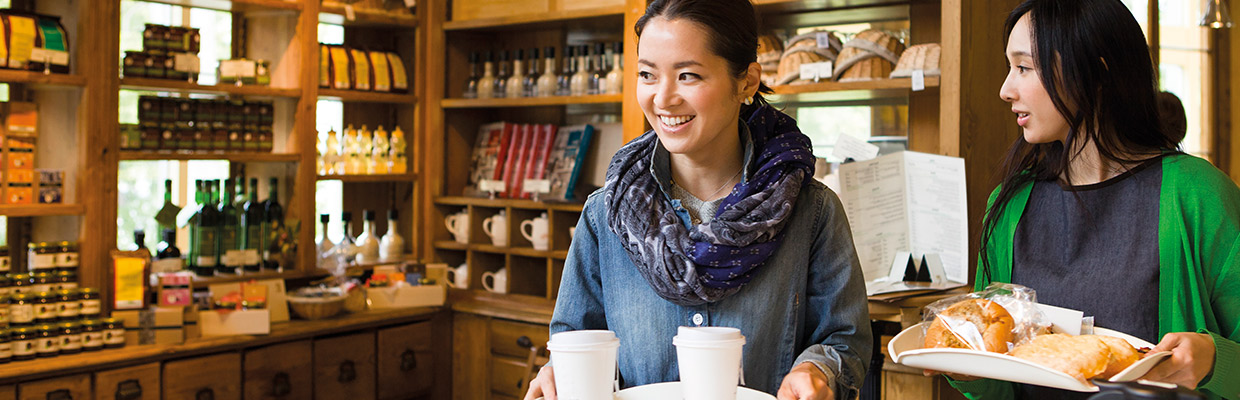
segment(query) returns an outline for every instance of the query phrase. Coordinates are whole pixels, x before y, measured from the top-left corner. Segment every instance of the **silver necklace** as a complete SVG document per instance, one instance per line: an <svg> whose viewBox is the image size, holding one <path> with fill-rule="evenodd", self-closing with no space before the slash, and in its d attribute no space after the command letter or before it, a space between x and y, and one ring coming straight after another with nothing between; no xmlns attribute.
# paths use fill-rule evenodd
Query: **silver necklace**
<svg viewBox="0 0 1240 400"><path fill-rule="evenodd" d="M730 184L743 170L743 168L732 176L721 186L712 193L705 198L707 199L713 199L716 195Z"/></svg>

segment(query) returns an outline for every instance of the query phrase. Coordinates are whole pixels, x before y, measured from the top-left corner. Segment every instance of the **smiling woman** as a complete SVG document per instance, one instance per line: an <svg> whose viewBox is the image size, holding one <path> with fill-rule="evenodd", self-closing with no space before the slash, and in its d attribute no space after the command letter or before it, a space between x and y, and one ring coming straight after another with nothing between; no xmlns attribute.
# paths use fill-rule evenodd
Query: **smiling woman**
<svg viewBox="0 0 1240 400"><path fill-rule="evenodd" d="M679 326L737 327L745 337L742 378L747 386L789 399L856 398L872 347L863 282L842 205L833 192L812 179L813 157L810 142L792 118L765 103L755 49L758 42L754 9L748 0L653 0L634 28L639 36L636 98L652 130L619 149L608 167L605 187L588 199L567 257L550 332L609 328L620 338L619 370L623 387L678 380L677 360L670 341ZM554 397L554 371L547 366L531 384L527 399Z"/></svg>

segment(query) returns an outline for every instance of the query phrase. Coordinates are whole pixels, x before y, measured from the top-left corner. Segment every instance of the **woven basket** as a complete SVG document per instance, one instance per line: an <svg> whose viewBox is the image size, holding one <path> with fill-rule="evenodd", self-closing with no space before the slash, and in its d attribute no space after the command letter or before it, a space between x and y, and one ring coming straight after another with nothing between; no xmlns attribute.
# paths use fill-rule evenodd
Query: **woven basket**
<svg viewBox="0 0 1240 400"><path fill-rule="evenodd" d="M287 296L288 304L295 315L303 319L312 320L322 319L332 317L340 313L343 309L347 296L341 294L337 291L330 289L314 289L312 290L303 290ZM318 294L315 296L310 296L310 294Z"/></svg>
<svg viewBox="0 0 1240 400"><path fill-rule="evenodd" d="M762 69L762 81L769 86L775 85L778 79L778 69L783 49L782 41L776 36L772 34L766 34L759 37L757 55L756 61L759 63Z"/></svg>
<svg viewBox="0 0 1240 400"><path fill-rule="evenodd" d="M941 45L934 43L910 46L903 54L894 70L889 77L894 78L904 78L911 77L914 70L923 70L925 76L937 76L941 75L940 65L941 51Z"/></svg>
<svg viewBox="0 0 1240 400"><path fill-rule="evenodd" d="M776 83L778 85L794 84L800 82L800 68L801 64L831 61L835 61L843 46L841 41L834 33L826 31L816 31L800 35L791 39L780 61ZM817 38L820 33L827 34L829 46L819 48Z"/></svg>
<svg viewBox="0 0 1240 400"><path fill-rule="evenodd" d="M904 50L904 45L895 37L888 33L875 30L867 30L858 34L845 45L838 58L835 67L834 78L842 82L861 81L886 78L890 75Z"/></svg>

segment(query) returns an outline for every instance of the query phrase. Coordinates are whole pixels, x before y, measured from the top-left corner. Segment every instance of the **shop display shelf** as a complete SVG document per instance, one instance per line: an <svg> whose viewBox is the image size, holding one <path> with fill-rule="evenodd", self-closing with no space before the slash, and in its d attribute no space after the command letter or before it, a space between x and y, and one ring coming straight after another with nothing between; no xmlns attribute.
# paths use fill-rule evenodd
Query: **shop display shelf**
<svg viewBox="0 0 1240 400"><path fill-rule="evenodd" d="M561 11L503 17L474 19L455 21L448 21L443 24L443 30L448 31L510 29L517 27L528 27L532 25L539 25L558 24L570 21L603 18L623 18L624 5L577 10Z"/></svg>
<svg viewBox="0 0 1240 400"><path fill-rule="evenodd" d="M54 216L62 216L83 215L85 212L85 206L80 204L5 204L0 206L0 216L13 217Z"/></svg>
<svg viewBox="0 0 1240 400"><path fill-rule="evenodd" d="M239 86L230 84L204 85L178 80L146 78L121 78L121 89L128 90L214 94L282 98L298 98L301 94L300 89L291 88L277 88L261 85L243 85Z"/></svg>
<svg viewBox="0 0 1240 400"><path fill-rule="evenodd" d="M16 84L30 84L55 88L72 88L83 87L87 84L84 76L72 74L61 74L51 73L47 74L35 71L0 69L0 82Z"/></svg>
<svg viewBox="0 0 1240 400"><path fill-rule="evenodd" d="M569 96L533 97L509 98L475 99L443 99L440 104L443 108L450 109L530 107L547 106L560 106L576 104L620 104L623 100L623 96L619 94L606 94L604 95Z"/></svg>
<svg viewBox="0 0 1240 400"><path fill-rule="evenodd" d="M219 275L210 277L194 276L193 281L194 285L200 287L204 285L243 282L254 280L259 280L282 279L282 280L324 276L327 274L319 271L309 272L299 270L283 271L284 272L267 271L251 273Z"/></svg>
<svg viewBox="0 0 1240 400"><path fill-rule="evenodd" d="M183 161L194 160L220 160L234 162L297 162L301 160L301 154L261 153L206 153L155 152L133 151L122 151L119 158L123 161L131 161L144 160L148 161L169 160L179 160Z"/></svg>
<svg viewBox="0 0 1240 400"><path fill-rule="evenodd" d="M772 88L776 95L788 95L818 93L822 92L895 90L912 90L912 80L908 78L896 78L894 79L879 79L867 81L847 82L826 81L818 83L814 83L776 86ZM940 83L939 76L925 77L925 88L938 87Z"/></svg>
<svg viewBox="0 0 1240 400"><path fill-rule="evenodd" d="M283 10L290 11L301 11L303 8L303 1L293 0L144 0L142 1L157 3L225 11L242 12Z"/></svg>
<svg viewBox="0 0 1240 400"><path fill-rule="evenodd" d="M446 206L467 206L471 205L483 207L498 208L510 207L519 209L564 211L573 212L581 212L585 204L581 203L546 202L518 199L499 199L479 198L459 196L444 196L435 199L435 204Z"/></svg>
<svg viewBox="0 0 1240 400"><path fill-rule="evenodd" d="M412 173L404 174L382 174L360 175L320 175L316 177L320 181L339 181L348 183L359 182L376 182L380 183L387 182L412 182L417 179L417 175Z"/></svg>
<svg viewBox="0 0 1240 400"><path fill-rule="evenodd" d="M320 6L320 22L349 26L382 27L412 29L418 26L416 17L411 14L396 14L387 10L373 9L362 7L352 7L352 13L349 12L347 5L339 1L323 1Z"/></svg>
<svg viewBox="0 0 1240 400"><path fill-rule="evenodd" d="M347 90L319 88L319 98L329 98L338 99L345 102L383 103L396 104L415 104L417 100L416 96L411 93L404 94L353 90Z"/></svg>

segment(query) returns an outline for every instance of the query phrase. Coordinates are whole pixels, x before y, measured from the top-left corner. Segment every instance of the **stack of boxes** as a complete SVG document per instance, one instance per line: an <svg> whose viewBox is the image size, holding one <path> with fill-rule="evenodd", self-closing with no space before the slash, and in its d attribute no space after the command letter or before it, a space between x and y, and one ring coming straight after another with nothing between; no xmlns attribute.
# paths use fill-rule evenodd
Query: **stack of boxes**
<svg viewBox="0 0 1240 400"><path fill-rule="evenodd" d="M198 55L201 45L201 37L198 28L177 27L147 24L143 34L143 51L127 51L123 65L123 76L133 78L151 78L196 81L200 70L200 60Z"/></svg>
<svg viewBox="0 0 1240 400"><path fill-rule="evenodd" d="M139 100L139 125L121 125L121 150L209 152L272 152L273 146L274 104L268 101L251 101L173 98L153 96L141 96Z"/></svg>
<svg viewBox="0 0 1240 400"><path fill-rule="evenodd" d="M3 116L4 123L0 132L0 156L3 160L3 172L0 177L3 182L3 194L0 198L1 204L60 204L63 200L64 172L60 170L34 169L38 133L37 129L38 121L37 105L33 103L12 102L0 104L0 112Z"/></svg>

